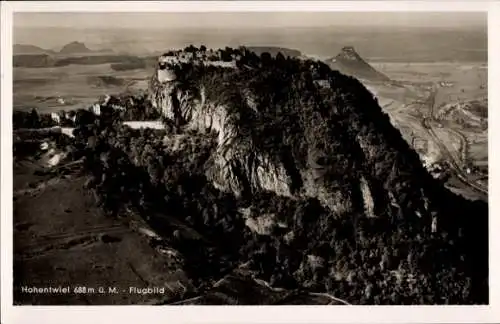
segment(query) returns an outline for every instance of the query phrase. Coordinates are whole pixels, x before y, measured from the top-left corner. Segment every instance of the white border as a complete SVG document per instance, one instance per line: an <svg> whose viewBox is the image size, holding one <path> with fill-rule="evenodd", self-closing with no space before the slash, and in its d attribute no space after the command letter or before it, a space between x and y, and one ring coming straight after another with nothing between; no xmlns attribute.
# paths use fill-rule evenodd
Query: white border
<svg viewBox="0 0 500 324"><path fill-rule="evenodd" d="M326 11L441 11L487 11L492 1L162 1L95 1L91 2L79 1L62 1L55 3L48 1L9 1L9 7L18 12L101 12L105 11L122 12L157 12L161 11L176 12L209 12L220 11L231 12L242 11L265 12L296 12L307 11L311 12Z"/></svg>
<svg viewBox="0 0 500 324"><path fill-rule="evenodd" d="M437 323L441 322L456 323L500 322L500 290L498 257L494 257L495 251L500 251L500 238L497 232L500 221L499 217L490 217L490 306L484 306L320 306L246 306L242 307L186 306L153 307L149 306L82 306L58 307L12 306L12 135L11 131L12 83L12 12L109 12L200 12L217 11L221 12L252 11L387 11L488 11L489 29L489 73L489 108L489 120L490 124L489 151L494 153L500 142L494 138L499 136L492 130L499 122L500 96L498 90L500 71L500 38L497 33L500 29L500 3L480 1L461 2L453 1L430 2L410 1L337 1L296 1L284 3L279 1L199 1L173 2L82 2L2 2L1 13L2 34L1 61L1 158L1 252L2 272L1 281L2 303L1 307L2 323L108 323L112 321L138 323L176 322L189 323L322 323ZM498 179L495 167L500 157L490 153L490 194L493 198L497 192L495 185ZM498 203L490 198L490 215L498 215Z"/></svg>

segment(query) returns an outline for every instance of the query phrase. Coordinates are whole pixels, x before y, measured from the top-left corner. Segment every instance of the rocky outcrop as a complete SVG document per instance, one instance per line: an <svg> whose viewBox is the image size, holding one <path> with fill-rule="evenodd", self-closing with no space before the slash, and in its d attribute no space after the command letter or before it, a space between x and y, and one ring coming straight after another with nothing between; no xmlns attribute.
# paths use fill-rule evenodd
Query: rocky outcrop
<svg viewBox="0 0 500 324"><path fill-rule="evenodd" d="M373 197L371 193L369 185L367 181L364 177L361 177L360 182L360 188L362 195L364 206L365 214L369 217L375 217L374 208L375 206Z"/></svg>
<svg viewBox="0 0 500 324"><path fill-rule="evenodd" d="M251 139L242 135L236 120L242 117L236 112L230 112L230 108L224 105L208 102L205 97L205 89L201 86L198 97L189 92L181 90L179 82L174 78L160 80L156 77L151 80L150 95L153 107L161 111L163 117L173 121L178 125L183 125L186 129L193 130L203 133L215 133L217 137L217 148L214 154L212 166L207 172L214 185L221 190L232 192L239 197L245 191L253 192L263 190L271 191L281 195L292 196L292 180L282 164L272 163L270 157L263 152L254 152Z"/></svg>
<svg viewBox="0 0 500 324"><path fill-rule="evenodd" d="M302 170L301 181L305 183L302 188L295 189L293 185L293 178L290 172L285 168L284 161L279 161L268 153L256 150L251 138L242 134L239 126L238 119L242 118L237 112L222 104L215 104L207 100L203 86L199 90L198 95L181 90L180 84L176 77L160 82L157 77L153 77L150 86L150 97L153 106L161 112L162 116L188 129L207 134L212 133L216 134L218 145L212 157L211 167L207 170L206 174L216 188L240 196L245 192L271 191L281 196L299 196L317 198L326 206L335 213L341 215L352 210L353 206L349 198L349 192L341 188L333 191L327 190L321 179L314 175L319 171L312 167ZM252 102L254 96L247 92L245 97L247 101ZM248 109L256 113L254 105L249 105Z"/></svg>
<svg viewBox="0 0 500 324"><path fill-rule="evenodd" d="M311 146L308 151L305 165L299 167L295 161L289 161L275 152L258 149L248 129L241 128L251 119L259 120L259 113L256 102L259 96L248 88L240 89L241 107L229 107L227 102L207 99L207 85L202 82L194 82L195 86L190 88L184 86L185 79L183 75L174 75L178 71L175 60L161 58L158 63L158 67L150 82L149 96L153 106L159 111L164 118L171 121L180 129L216 137L217 146L211 157L210 166L206 170L206 174L216 188L239 196L264 191L269 191L281 196L296 198L316 198L337 216L356 211L362 211L369 217L376 217L378 210L386 210L384 206L391 200L393 204L406 205L406 201L398 197L397 202L390 198L381 185L372 181L377 175L370 171L365 175L351 166L344 166L345 170L341 169L342 161L334 167L321 165L325 160L324 154ZM359 132L352 139L354 145L362 156L365 170L372 170L374 161L380 161L386 153L381 151L380 146L364 133ZM310 133L307 142L314 143L314 132ZM366 121L356 120L358 124ZM380 182L387 182L388 177ZM422 194L420 201L426 196ZM353 154L351 151L343 154ZM344 173L350 174L345 178ZM332 176L332 172L339 177ZM336 107L331 108L336 111Z"/></svg>

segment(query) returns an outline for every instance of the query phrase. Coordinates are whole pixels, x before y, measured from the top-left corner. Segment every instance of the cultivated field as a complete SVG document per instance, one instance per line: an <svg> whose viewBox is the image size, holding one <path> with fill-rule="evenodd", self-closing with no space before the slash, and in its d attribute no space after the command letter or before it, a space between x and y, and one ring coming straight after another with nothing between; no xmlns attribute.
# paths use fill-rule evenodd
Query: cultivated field
<svg viewBox="0 0 500 324"><path fill-rule="evenodd" d="M486 63L459 63L438 62L434 63L371 63L375 67L397 83L366 83L367 88L377 96L380 104L390 116L392 121L400 130L407 141L414 146L421 156L423 161L430 163L439 162L451 163L461 180L457 180L453 174L448 184L451 189L471 198L487 199L488 145L487 138L488 130L487 67ZM467 182L473 183L481 189L471 190Z"/></svg>
<svg viewBox="0 0 500 324"><path fill-rule="evenodd" d="M14 195L14 299L18 304L149 304L179 300L190 291L190 281L169 255L161 254L148 243L148 239L130 228L125 222L106 217L96 204L94 199L84 187L85 179L76 175L57 177L43 174L39 164L31 159L15 160ZM72 289L79 286L96 289L85 294L37 294L20 293L23 286L32 287L47 287L68 286ZM165 287L165 294L153 294L149 295L130 293L129 287L145 288L149 286ZM117 293L98 293L98 287L117 287Z"/></svg>
<svg viewBox="0 0 500 324"><path fill-rule="evenodd" d="M134 92L145 88L146 81L153 72L148 69L142 69L123 71L115 71L111 69L110 64L100 64L98 65L71 65L62 67L40 68L14 68L13 77L14 109L26 110L36 107L40 112L68 110L87 107L96 102L99 97L108 94L116 94L128 91Z"/></svg>

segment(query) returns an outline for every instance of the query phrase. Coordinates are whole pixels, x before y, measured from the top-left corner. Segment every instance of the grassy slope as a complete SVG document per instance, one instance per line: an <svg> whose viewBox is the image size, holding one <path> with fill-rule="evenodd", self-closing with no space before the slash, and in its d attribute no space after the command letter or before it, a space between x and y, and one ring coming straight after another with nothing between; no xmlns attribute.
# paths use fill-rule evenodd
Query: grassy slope
<svg viewBox="0 0 500 324"><path fill-rule="evenodd" d="M175 294L167 288L167 295L140 295L128 293L128 286L143 288L149 286L163 287L170 282L180 280L187 284L182 272L178 273L167 268L167 259L159 254L147 243L147 239L134 232L122 223L105 217L83 185L85 180L80 177L66 179L53 179L52 184L41 191L16 197L14 204L14 299L16 304L140 304L172 299ZM18 288L23 285L41 287L74 286L79 285L90 287L118 287L126 290L117 294L53 294L49 295L37 294L21 294ZM37 181L41 177L30 176L32 169L19 166L16 170L16 190L25 189L30 181ZM99 239L102 234L107 234L114 239L113 242L104 242ZM175 290L175 283L169 285Z"/></svg>

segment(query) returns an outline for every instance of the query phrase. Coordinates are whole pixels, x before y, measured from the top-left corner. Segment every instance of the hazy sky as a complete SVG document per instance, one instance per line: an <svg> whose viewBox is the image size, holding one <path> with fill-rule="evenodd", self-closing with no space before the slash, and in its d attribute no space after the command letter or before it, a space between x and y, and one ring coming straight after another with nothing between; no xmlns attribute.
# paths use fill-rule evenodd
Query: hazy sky
<svg viewBox="0 0 500 324"><path fill-rule="evenodd" d="M307 12L253 13L249 12L227 13L114 13L27 13L14 13L14 27L43 27L88 28L186 28L190 27L227 28L278 27L314 27L343 25L348 26L410 26L448 27L473 25L480 26L486 26L487 14L483 13L444 12L440 13L434 12L417 13L413 12L322 12L315 13Z"/></svg>

